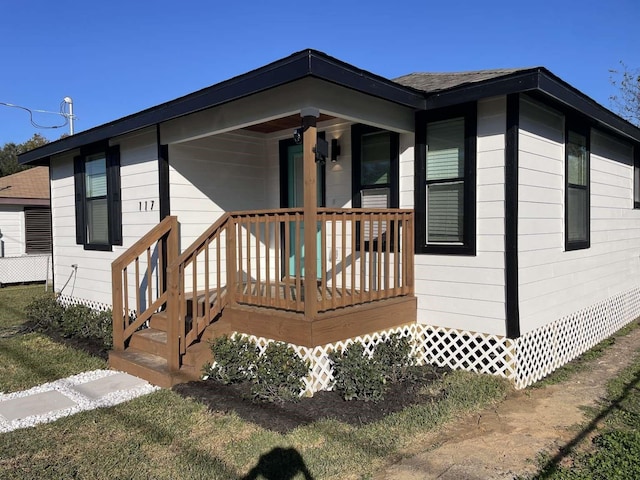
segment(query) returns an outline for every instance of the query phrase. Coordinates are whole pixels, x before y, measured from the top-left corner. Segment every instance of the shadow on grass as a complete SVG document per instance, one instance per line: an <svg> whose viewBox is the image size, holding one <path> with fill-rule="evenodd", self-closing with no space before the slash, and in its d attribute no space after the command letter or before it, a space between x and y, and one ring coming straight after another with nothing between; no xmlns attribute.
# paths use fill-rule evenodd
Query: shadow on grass
<svg viewBox="0 0 640 480"><path fill-rule="evenodd" d="M306 466L300 453L295 448L284 448L276 447L269 452L261 456L258 462L242 480L256 480L260 475L267 480L291 480L301 472L306 480L313 480L313 477Z"/></svg>
<svg viewBox="0 0 640 480"><path fill-rule="evenodd" d="M125 430L137 429L151 442L160 445L172 445L171 451L178 450L192 470L197 470L213 478L222 478L232 480L240 480L239 474L234 470L229 468L224 461L204 450L196 447L192 444L177 438L175 434L168 429L144 419L142 415L138 414L133 409L131 413L113 409L109 409L104 412L109 416ZM140 472L144 477L144 473L140 471ZM184 429L188 428L185 424Z"/></svg>
<svg viewBox="0 0 640 480"><path fill-rule="evenodd" d="M623 409L621 405L629 396L629 394L640 387L640 374L636 374L632 380L626 384L621 394L614 399L609 401L609 405L598 413L571 441L561 448L558 453L543 464L540 469L539 473L532 477L534 479L545 479L552 478L557 472L560 466L561 462L572 454L574 448L578 445L590 435L598 429L598 424L608 417L612 412Z"/></svg>

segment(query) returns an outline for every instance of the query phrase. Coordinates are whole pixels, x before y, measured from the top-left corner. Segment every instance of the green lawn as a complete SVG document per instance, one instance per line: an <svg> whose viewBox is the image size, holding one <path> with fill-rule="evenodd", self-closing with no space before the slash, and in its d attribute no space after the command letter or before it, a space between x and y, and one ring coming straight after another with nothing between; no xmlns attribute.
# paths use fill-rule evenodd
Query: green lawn
<svg viewBox="0 0 640 480"><path fill-rule="evenodd" d="M7 287L0 289L0 392L11 392L27 389L40 384L82 372L106 367L104 360L58 343L41 333L25 331L21 326L27 321L23 309L36 297L44 293L44 285L23 286Z"/></svg>
<svg viewBox="0 0 640 480"><path fill-rule="evenodd" d="M571 451L556 458L551 458L543 454L540 460L540 472L529 478L536 479L584 480L593 479L618 479L623 480L640 478L640 354L636 353L633 363L609 382L607 389L607 397L603 399L598 408L591 410L590 420L582 426L576 437L576 447Z"/></svg>
<svg viewBox="0 0 640 480"><path fill-rule="evenodd" d="M441 402L413 407L392 415L377 423L356 427L334 421L322 421L296 429L285 435L273 432L242 420L233 413L213 413L197 402L183 398L168 389L114 407L85 412L47 424L3 434L0 444L0 479L38 478L43 479L76 478L109 479L232 479L245 477L265 454L261 466L263 473L273 470L277 473L262 478L303 479L302 473L295 476L292 471L304 465L315 479L354 479L369 478L377 469L398 456L402 448L414 443L420 434L441 424L455 415L478 408L504 396L509 387L502 379L455 371L434 387L448 392Z"/></svg>
<svg viewBox="0 0 640 480"><path fill-rule="evenodd" d="M24 310L34 297L45 293L45 287L42 283L37 285L15 286L0 288L0 332L6 329L20 325L25 322Z"/></svg>

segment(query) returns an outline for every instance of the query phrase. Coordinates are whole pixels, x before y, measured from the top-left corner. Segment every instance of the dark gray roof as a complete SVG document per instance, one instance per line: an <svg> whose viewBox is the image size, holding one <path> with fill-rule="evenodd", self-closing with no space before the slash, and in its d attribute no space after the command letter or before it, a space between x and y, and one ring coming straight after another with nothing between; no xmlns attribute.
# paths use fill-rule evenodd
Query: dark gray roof
<svg viewBox="0 0 640 480"><path fill-rule="evenodd" d="M509 69L499 69L457 72L444 72L440 73L424 72L418 72L405 75L393 80L402 85L426 92L435 92L456 87L463 85L494 79L517 73L530 71L535 69L529 68L513 68Z"/></svg>

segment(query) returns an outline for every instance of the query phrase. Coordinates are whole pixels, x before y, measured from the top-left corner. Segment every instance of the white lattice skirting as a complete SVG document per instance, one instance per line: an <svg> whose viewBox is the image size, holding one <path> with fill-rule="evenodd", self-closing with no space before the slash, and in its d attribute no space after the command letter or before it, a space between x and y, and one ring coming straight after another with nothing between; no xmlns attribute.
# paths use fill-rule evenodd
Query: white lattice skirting
<svg viewBox="0 0 640 480"><path fill-rule="evenodd" d="M111 305L108 305L103 303L70 296L68 295L60 294L57 298L58 302L65 307L68 307L74 305L83 305L88 307L96 311L105 311L111 309Z"/></svg>
<svg viewBox="0 0 640 480"><path fill-rule="evenodd" d="M388 335L394 333L411 338L418 362L500 376L511 380L518 389L527 387L578 356L640 316L640 288L615 296L557 320L513 340L506 337L418 324L400 327L313 348L291 345L302 358L311 363L311 374L305 380L304 395L331 388L333 380L328 354L337 349L342 349L355 342L361 342L370 354L376 345ZM271 340L248 335L263 351Z"/></svg>

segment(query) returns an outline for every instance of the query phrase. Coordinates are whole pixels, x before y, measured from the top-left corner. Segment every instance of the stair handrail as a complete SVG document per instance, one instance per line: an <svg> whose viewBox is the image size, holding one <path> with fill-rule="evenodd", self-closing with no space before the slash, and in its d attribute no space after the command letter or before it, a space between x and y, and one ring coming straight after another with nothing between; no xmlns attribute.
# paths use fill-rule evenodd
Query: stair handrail
<svg viewBox="0 0 640 480"><path fill-rule="evenodd" d="M223 215L208 228L188 247L169 264L166 271L167 277L167 307L168 323L167 327L168 359L169 370L176 371L180 369L180 357L186 350L185 339L187 335L185 317L182 311L184 300L184 268L205 244L226 228L229 221L233 215L228 212ZM227 291L231 291L231 285L235 284L235 271L227 266ZM223 307L228 302L229 294L223 300ZM230 260L227 255L227 265Z"/></svg>
<svg viewBox="0 0 640 480"><path fill-rule="evenodd" d="M113 346L114 350L124 350L126 340L166 302L167 292L160 281L158 297L154 302L149 301L147 308L142 312L136 312L136 319L130 323L130 309L128 305L128 289L123 289L123 277L128 266L145 252L155 243L166 237L166 264L171 263L178 255L178 222L176 216L167 216L146 234L133 244L111 264L112 280L112 298ZM127 296L127 298L123 298L123 294ZM136 284L136 295L138 288Z"/></svg>

